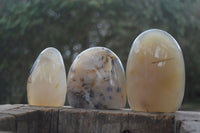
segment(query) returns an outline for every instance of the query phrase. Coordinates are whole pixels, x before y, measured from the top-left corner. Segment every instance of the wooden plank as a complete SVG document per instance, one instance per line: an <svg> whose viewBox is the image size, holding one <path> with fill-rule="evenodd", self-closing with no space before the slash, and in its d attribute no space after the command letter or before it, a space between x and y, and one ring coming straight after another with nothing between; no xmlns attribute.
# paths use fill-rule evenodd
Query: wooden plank
<svg viewBox="0 0 200 133"><path fill-rule="evenodd" d="M24 106L17 109L15 109L9 110L3 113L8 113L14 115L15 115L17 124L17 133L57 133L58 131L58 127L57 123L58 123L59 108L38 107L31 106Z"/></svg>
<svg viewBox="0 0 200 133"><path fill-rule="evenodd" d="M9 110L16 109L14 108L19 108L23 106L22 104L17 104L13 105L9 104L4 104L6 105L0 105L0 132L16 132L17 128L17 125L15 116L11 114L7 113L3 113L3 112L7 112Z"/></svg>
<svg viewBox="0 0 200 133"><path fill-rule="evenodd" d="M4 105L0 105L0 112L12 109L17 108L24 106L23 104L13 104L15 105L10 104L6 104Z"/></svg>
<svg viewBox="0 0 200 133"><path fill-rule="evenodd" d="M95 110L73 109L64 109L66 110L61 110L59 116L59 132L64 133L62 132L79 133L132 133L147 133L147 132L151 133L160 132L165 133L174 132L174 114L167 113L169 114L144 113L134 112L130 110Z"/></svg>
<svg viewBox="0 0 200 133"><path fill-rule="evenodd" d="M122 110L104 110L84 109L80 109L69 108L61 110L60 109L59 120L59 132L62 133L68 132L73 133L116 133L126 131L127 128L128 130L128 112L126 111L123 112Z"/></svg>
<svg viewBox="0 0 200 133"><path fill-rule="evenodd" d="M58 123L59 129L59 133L86 133L84 132L91 133L95 133L95 120L96 122L95 115L95 111L93 110L75 109L71 108L68 108L60 110L59 115L59 125Z"/></svg>
<svg viewBox="0 0 200 133"><path fill-rule="evenodd" d="M8 114L14 116L15 116L16 126L17 130L15 131L18 133L35 133L39 131L38 126L38 111L30 109L24 109L23 107L19 107L19 108L10 109L5 111L0 112L6 114Z"/></svg>
<svg viewBox="0 0 200 133"><path fill-rule="evenodd" d="M3 110L2 108L1 113L5 115L9 115L13 116L17 124L16 125L16 132L19 133L56 133L58 132L58 128L59 108L38 107L37 107L25 105L24 105L17 108L6 108L9 110ZM0 128L1 130L1 125Z"/></svg>
<svg viewBox="0 0 200 133"><path fill-rule="evenodd" d="M16 124L15 117L11 115L7 114L1 114L0 112L0 133L6 132L7 131L16 132Z"/></svg>
<svg viewBox="0 0 200 133"><path fill-rule="evenodd" d="M48 108L40 110L38 116L39 116L38 127L40 129L39 132L42 133L58 133L58 125L59 113L59 109L57 108Z"/></svg>
<svg viewBox="0 0 200 133"><path fill-rule="evenodd" d="M129 116L129 131L132 133L171 133L175 132L174 127L174 113L152 113L136 112L130 111Z"/></svg>
<svg viewBox="0 0 200 133"><path fill-rule="evenodd" d="M175 119L176 123L176 132L179 133L200 133L200 112L184 111L179 111L177 113L176 111L175 117L176 115Z"/></svg>
<svg viewBox="0 0 200 133"><path fill-rule="evenodd" d="M108 110L86 109L72 108L68 106L58 108L48 107L37 107L26 105L0 105L0 132L6 132L29 133L172 133L176 131L176 133L200 133L200 112L195 112L179 111L175 113L154 113L136 112L129 109L117 110Z"/></svg>
<svg viewBox="0 0 200 133"><path fill-rule="evenodd" d="M123 133L124 131L128 131L129 125L128 120L129 112L126 110L101 110L97 112L96 117L96 133Z"/></svg>

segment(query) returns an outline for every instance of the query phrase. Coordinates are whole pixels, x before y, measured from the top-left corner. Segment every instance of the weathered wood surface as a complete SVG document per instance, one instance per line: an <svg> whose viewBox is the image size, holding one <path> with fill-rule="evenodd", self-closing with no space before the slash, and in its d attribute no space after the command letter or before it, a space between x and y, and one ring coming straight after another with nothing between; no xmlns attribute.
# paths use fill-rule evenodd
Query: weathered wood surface
<svg viewBox="0 0 200 133"><path fill-rule="evenodd" d="M175 133L173 132L182 133L200 133L200 113L194 112L185 112L179 111L175 113L154 113L134 112L129 109L117 110L106 110L84 109L75 109L68 106L58 108L40 107L35 107L27 105L22 105L0 105L0 133L8 132L17 133Z"/></svg>
<svg viewBox="0 0 200 133"><path fill-rule="evenodd" d="M186 111L188 112L184 111L186 112L178 112L175 114L176 124L176 128L178 133L180 132L183 133L200 133L200 112L196 112Z"/></svg>

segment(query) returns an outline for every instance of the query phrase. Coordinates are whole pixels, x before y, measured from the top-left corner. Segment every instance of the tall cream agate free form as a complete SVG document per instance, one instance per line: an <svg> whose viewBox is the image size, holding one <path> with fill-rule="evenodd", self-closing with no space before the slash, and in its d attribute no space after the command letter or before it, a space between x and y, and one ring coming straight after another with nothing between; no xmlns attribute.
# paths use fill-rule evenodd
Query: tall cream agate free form
<svg viewBox="0 0 200 133"><path fill-rule="evenodd" d="M110 50L106 48L102 47L94 47L86 50L79 54L72 64L68 74L67 83L68 84L67 95L69 104L74 107L85 108L110 109L119 109L124 107L126 102L125 79L125 75L123 67L119 58Z"/></svg>
<svg viewBox="0 0 200 133"><path fill-rule="evenodd" d="M60 53L57 49L51 47L44 50L43 50L36 60L30 72L30 75L27 82L27 91L28 101L30 105L39 106L63 106L65 101L66 93L67 90L66 77L65 69L62 57Z"/></svg>
<svg viewBox="0 0 200 133"><path fill-rule="evenodd" d="M180 48L177 42L171 35L164 31L156 29L151 29L153 30L148 30L142 33L137 37L133 43L128 59L126 72L127 74L126 80L128 100L129 104L132 109L136 111L155 112L173 112L177 110L181 105L184 93L185 79L185 74L184 61L182 53Z"/></svg>

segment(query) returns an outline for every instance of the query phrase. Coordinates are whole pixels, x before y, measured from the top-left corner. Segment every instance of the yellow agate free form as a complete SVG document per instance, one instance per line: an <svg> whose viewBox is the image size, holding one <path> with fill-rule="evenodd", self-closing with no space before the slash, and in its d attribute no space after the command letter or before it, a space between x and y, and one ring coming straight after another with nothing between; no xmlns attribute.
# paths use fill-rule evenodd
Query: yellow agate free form
<svg viewBox="0 0 200 133"><path fill-rule="evenodd" d="M132 109L136 111L155 112L173 112L177 110L181 105L184 93L185 81L185 74L184 61L183 57L182 52L176 40L168 33L164 31L157 29L152 29L144 32L139 35L135 40L132 45L131 51L130 51L127 64L126 73L126 81L128 100L129 104Z"/></svg>
<svg viewBox="0 0 200 133"><path fill-rule="evenodd" d="M62 57L60 53L57 49L51 47L44 50L43 50L36 60L31 70L30 75L27 82L27 91L28 101L30 105L39 106L63 106L65 101L66 93L67 90L66 77L65 69Z"/></svg>

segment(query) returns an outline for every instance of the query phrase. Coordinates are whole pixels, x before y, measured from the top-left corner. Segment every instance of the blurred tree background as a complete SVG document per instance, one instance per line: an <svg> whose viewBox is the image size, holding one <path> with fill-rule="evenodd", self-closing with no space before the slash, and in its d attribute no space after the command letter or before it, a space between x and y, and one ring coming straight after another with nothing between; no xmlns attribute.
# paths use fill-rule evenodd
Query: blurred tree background
<svg viewBox="0 0 200 133"><path fill-rule="evenodd" d="M26 82L31 68L39 53L44 49L51 46L57 48L61 53L64 59L66 70L67 73L74 58L82 51L93 46L104 46L109 48L119 56L125 68L129 51L136 36L145 30L153 28L157 28L165 30L171 34L179 43L182 49L185 60L186 72L186 88L184 102L197 100L200 96L200 87L199 83L200 77L200 19L200 1L196 0L121 0L0 0L0 46L1 50L0 55L0 104L11 103L27 103L26 92Z"/></svg>

